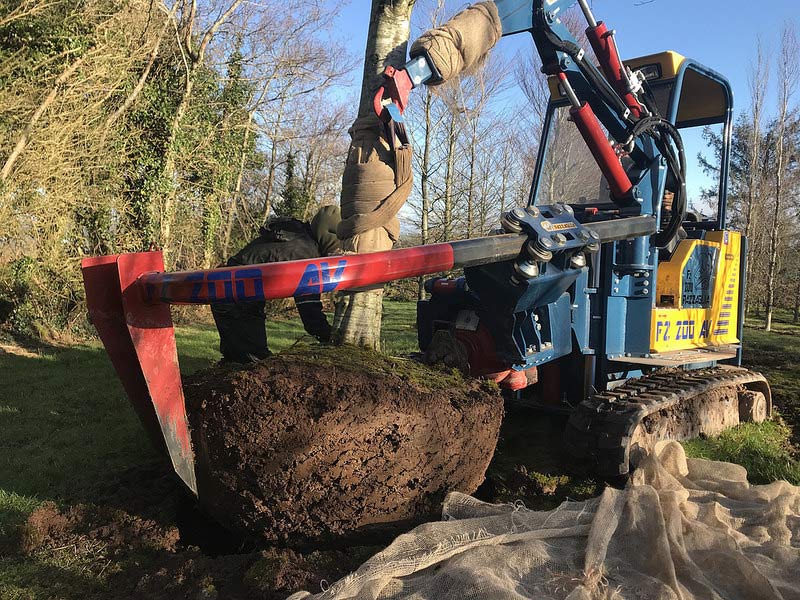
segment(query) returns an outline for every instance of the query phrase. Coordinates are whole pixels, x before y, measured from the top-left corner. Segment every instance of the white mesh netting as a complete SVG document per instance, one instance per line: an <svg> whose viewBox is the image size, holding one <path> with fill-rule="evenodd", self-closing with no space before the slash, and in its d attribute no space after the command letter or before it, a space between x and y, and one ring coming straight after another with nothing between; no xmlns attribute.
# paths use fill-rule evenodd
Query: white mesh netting
<svg viewBox="0 0 800 600"><path fill-rule="evenodd" d="M738 465L687 458L678 442L665 442L646 458L625 490L607 489L601 497L582 502L566 502L551 512L538 512L507 505L491 505L459 493L450 493L443 507L443 521L424 524L397 538L389 547L320 594L296 593L289 600L401 599L566 599L571 600L628 599L800 599L800 488L781 481L759 487L748 484L745 470Z"/></svg>

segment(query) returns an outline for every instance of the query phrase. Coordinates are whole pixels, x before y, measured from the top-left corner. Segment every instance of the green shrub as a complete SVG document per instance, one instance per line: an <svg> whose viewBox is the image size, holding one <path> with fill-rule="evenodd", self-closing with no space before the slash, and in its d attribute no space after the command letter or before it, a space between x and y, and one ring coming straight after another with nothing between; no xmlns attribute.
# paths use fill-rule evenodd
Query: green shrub
<svg viewBox="0 0 800 600"><path fill-rule="evenodd" d="M0 267L0 325L17 335L47 338L59 333L74 333L77 329L85 330L86 320L83 314L83 290L80 282L70 277L73 273L68 269L58 270L44 265L31 257L23 257L12 261Z"/></svg>

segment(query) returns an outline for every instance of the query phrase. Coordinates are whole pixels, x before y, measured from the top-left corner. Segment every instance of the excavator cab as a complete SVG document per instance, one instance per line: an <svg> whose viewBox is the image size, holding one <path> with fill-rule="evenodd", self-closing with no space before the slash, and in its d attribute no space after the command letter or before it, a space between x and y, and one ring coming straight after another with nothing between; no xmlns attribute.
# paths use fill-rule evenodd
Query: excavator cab
<svg viewBox="0 0 800 600"><path fill-rule="evenodd" d="M699 139L703 128L708 126L715 130L722 142L721 152L710 158L719 161L711 166L716 169L716 204L710 207L715 217L703 219L693 215L684 223L684 229L724 229L726 219L727 183L731 149L730 145L733 111L733 95L729 82L725 77L697 62L672 51L667 51L625 61L627 68L642 73L661 115L675 125L684 137L693 141ZM530 200L530 204L548 204L566 197L575 198L568 203L579 206L610 202L608 186L577 130L568 121L569 100L555 76L548 79L551 98L546 115ZM664 186L668 192L671 184L668 178Z"/></svg>
<svg viewBox="0 0 800 600"><path fill-rule="evenodd" d="M674 238L663 248L649 250L658 257L647 266L655 275L647 287L655 283L651 309L649 349L638 353L624 352L621 357L609 352L611 360L633 359L627 362L640 365L679 366L717 361L739 364L746 242L738 232L726 230L727 183L731 149L732 91L729 83L722 75L675 52L670 51L625 61L627 67L644 75L650 95L662 116L675 126L685 139L701 140L704 127L717 128L721 146L706 153L713 175L717 180L702 182L716 189L716 198L706 191L708 218L689 211ZM569 121L569 101L557 77L549 77L551 101L548 107L529 206L546 205L562 201L570 205L579 221L588 222L627 210L614 203L607 183L577 130ZM668 170L659 174L658 181L651 189L655 216L663 227L671 208L674 180ZM620 148L623 167L630 162ZM614 271L614 265L606 265L604 269Z"/></svg>

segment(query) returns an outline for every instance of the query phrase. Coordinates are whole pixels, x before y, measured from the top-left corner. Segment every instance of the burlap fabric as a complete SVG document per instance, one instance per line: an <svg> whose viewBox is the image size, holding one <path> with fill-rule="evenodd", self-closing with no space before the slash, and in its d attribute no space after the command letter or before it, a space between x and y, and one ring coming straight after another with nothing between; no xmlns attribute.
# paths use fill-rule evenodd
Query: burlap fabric
<svg viewBox="0 0 800 600"><path fill-rule="evenodd" d="M800 599L800 489L782 481L757 487L748 484L745 470L737 465L686 458L680 443L664 442L644 461L625 490L607 489L601 497L583 502L566 502L551 512L537 512L510 505L490 505L456 492L446 497L442 521L423 525L400 537L353 573L312 598L316 600L375 599L543 599L774 600ZM292 600L310 597L305 592L293 595Z"/></svg>
<svg viewBox="0 0 800 600"><path fill-rule="evenodd" d="M432 62L441 76L441 81L431 83L432 85L444 83L466 72L473 70L485 57L502 36L502 27L497 8L493 1L484 1L473 5L459 13L442 26L426 31L412 46L409 55L413 57L425 53Z"/></svg>
<svg viewBox="0 0 800 600"><path fill-rule="evenodd" d="M386 234L379 232L369 235L384 238L389 247L369 249L375 250L391 248L392 242L399 238L400 226L397 214L407 199L412 189L412 150L409 144L392 150L382 135L380 121L373 114L356 120L349 132L352 140L342 180L341 205L342 221L338 224L337 234L340 239L357 238L349 244L354 247L344 247L344 251L358 251L358 236L382 227Z"/></svg>
<svg viewBox="0 0 800 600"><path fill-rule="evenodd" d="M356 120L349 132L352 140L342 182L341 202L342 220L337 229L337 236L343 241L342 251L349 252L388 250L399 237L400 227L397 215L412 191L412 150L409 143L393 149L385 139L378 119L370 114ZM443 26L427 31L412 45L411 56L425 52L442 76L441 84L477 66L501 37L502 29L495 2L483 1L470 7L455 16Z"/></svg>

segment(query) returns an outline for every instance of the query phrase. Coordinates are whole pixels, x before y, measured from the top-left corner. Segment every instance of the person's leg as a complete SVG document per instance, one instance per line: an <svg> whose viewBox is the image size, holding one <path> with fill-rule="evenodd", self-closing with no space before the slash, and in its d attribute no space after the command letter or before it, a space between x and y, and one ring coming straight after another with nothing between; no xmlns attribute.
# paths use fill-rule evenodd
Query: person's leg
<svg viewBox="0 0 800 600"><path fill-rule="evenodd" d="M265 302L248 302L246 303L226 303L212 304L211 308L220 338L220 351L226 361L242 363L253 362L268 357L271 353L268 347L265 320Z"/></svg>
<svg viewBox="0 0 800 600"><path fill-rule="evenodd" d="M306 332L318 339L320 342L327 343L330 341L331 333L331 327L323 310L320 295L316 294L295 297L295 302Z"/></svg>

